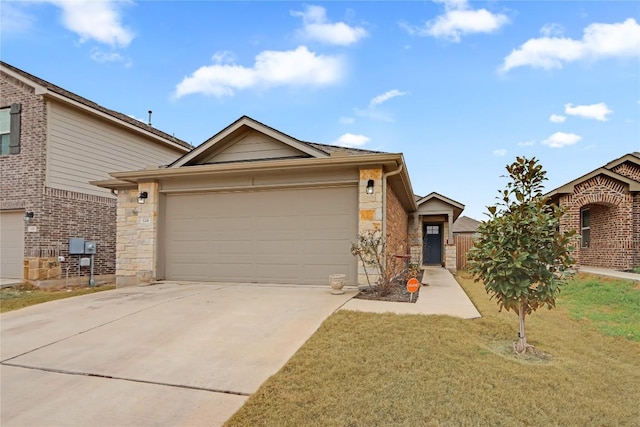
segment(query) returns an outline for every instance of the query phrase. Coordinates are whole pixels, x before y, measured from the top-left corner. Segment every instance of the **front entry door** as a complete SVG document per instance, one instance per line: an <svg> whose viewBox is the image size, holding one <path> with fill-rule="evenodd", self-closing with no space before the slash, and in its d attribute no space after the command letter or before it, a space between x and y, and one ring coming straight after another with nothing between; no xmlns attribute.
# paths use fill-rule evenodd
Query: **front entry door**
<svg viewBox="0 0 640 427"><path fill-rule="evenodd" d="M423 264L428 265L440 265L442 261L442 224L425 224L423 231Z"/></svg>

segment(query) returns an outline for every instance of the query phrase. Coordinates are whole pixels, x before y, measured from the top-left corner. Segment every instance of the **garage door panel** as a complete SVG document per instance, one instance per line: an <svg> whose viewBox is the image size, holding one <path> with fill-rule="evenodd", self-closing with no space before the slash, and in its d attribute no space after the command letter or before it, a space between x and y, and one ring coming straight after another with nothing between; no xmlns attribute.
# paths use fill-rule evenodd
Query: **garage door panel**
<svg viewBox="0 0 640 427"><path fill-rule="evenodd" d="M296 189L273 191L166 195L165 217L162 222L165 279L184 280L308 284L328 284L328 274L347 273L349 284L356 281L356 260L350 253L350 243L357 237L358 200L357 186L343 188ZM193 206L201 207L194 213ZM182 256L189 253L193 259Z"/></svg>

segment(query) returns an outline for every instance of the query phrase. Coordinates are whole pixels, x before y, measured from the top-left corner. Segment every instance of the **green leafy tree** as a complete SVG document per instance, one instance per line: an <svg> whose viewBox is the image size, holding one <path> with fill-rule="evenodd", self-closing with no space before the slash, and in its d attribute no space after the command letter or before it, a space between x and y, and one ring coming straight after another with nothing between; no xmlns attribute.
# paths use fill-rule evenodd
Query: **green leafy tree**
<svg viewBox="0 0 640 427"><path fill-rule="evenodd" d="M543 196L543 183L546 179L546 173L535 158L517 157L515 162L506 166L510 180L505 189L499 192L498 204L488 207L489 220L482 223L478 229L479 236L468 255L469 268L476 281L482 281L488 294L497 301L499 308L517 313L520 321L519 340L513 344L516 353L523 354L534 347L527 343L525 332L525 317L544 305L550 309L555 307L555 300L562 286L566 283L567 271L574 262L570 255L572 238L575 232L559 232L559 223L564 212L556 205L550 204L548 198Z"/></svg>

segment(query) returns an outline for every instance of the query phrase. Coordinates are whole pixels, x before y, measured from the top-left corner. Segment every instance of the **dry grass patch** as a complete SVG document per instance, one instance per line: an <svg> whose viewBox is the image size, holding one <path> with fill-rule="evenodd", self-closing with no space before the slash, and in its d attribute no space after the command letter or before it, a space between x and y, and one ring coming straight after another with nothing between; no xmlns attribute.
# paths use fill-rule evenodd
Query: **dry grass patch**
<svg viewBox="0 0 640 427"><path fill-rule="evenodd" d="M640 424L640 409L637 403L640 392L640 344L623 338L606 336L574 320L563 310L541 310L529 318L527 323L529 340L541 353L535 357L521 358L507 352L518 331L518 317L512 313L498 313L496 304L489 300L482 286L474 283L468 277L459 279L484 317L472 321L443 316L399 316L340 311L331 316L282 369L265 383L228 422L227 426L342 426L491 425L634 426Z"/></svg>
<svg viewBox="0 0 640 427"><path fill-rule="evenodd" d="M86 287L56 290L46 290L35 287L24 285L7 288L0 289L0 313L6 312L45 302L98 292L115 289L115 285L110 284L93 287Z"/></svg>

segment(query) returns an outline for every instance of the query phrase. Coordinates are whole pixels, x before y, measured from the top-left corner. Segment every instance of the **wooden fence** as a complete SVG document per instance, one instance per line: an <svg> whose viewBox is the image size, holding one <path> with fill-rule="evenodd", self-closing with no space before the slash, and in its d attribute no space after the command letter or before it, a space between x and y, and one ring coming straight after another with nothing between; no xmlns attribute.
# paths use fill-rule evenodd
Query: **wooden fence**
<svg viewBox="0 0 640 427"><path fill-rule="evenodd" d="M458 234L454 236L454 240L456 245L456 267L458 271L465 269L467 261L467 254L470 249L473 245L474 240L473 235L465 234Z"/></svg>

